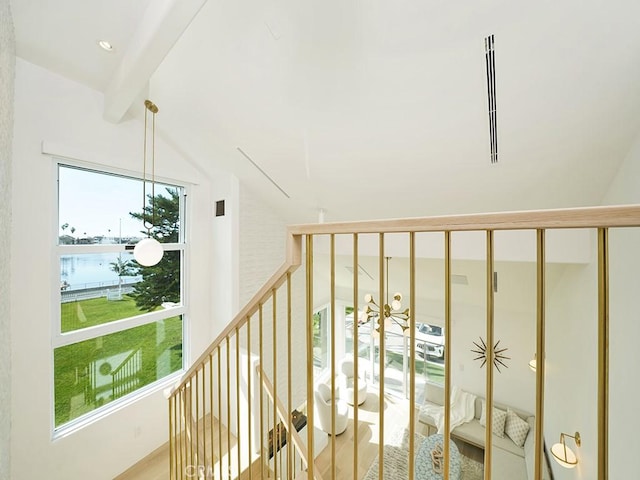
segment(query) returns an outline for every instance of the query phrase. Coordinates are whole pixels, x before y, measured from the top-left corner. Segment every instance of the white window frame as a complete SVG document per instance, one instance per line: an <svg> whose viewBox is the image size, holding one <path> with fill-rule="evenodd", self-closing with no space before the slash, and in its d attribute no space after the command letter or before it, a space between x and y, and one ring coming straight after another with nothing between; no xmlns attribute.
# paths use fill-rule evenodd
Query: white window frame
<svg viewBox="0 0 640 480"><path fill-rule="evenodd" d="M188 354L188 311L187 292L188 248L186 231L187 217L187 203L189 184L178 180L155 177L155 182L182 188L182 195L180 201L180 222L179 243L161 243L164 251L179 251L181 256L180 281L180 304L168 309L140 314L135 316L81 329L62 333L61 328L60 258L65 255L96 253L110 253L131 252L134 246L123 244L104 244L60 245L58 240L60 220L59 201L59 173L61 167L74 168L99 174L126 177L142 181L143 177L138 173L65 158L54 157L55 204L54 247L52 277L52 316L51 325L52 339L51 346L51 425L54 439L65 436L152 392L159 390L176 381L185 371L185 360ZM55 363L54 352L58 348L153 323L177 316L182 316L182 368L166 376L61 425L56 427L55 410Z"/></svg>

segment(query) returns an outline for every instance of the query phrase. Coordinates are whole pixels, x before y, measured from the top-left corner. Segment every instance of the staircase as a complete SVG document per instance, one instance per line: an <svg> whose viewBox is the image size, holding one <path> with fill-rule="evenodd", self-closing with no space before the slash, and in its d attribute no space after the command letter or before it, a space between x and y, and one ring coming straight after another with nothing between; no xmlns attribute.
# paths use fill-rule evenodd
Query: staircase
<svg viewBox="0 0 640 480"><path fill-rule="evenodd" d="M355 313L366 308L359 283L360 249L376 243L377 298L389 297L384 278L387 245L406 248L409 307L410 312L407 348L408 405L416 405L416 353L415 324L417 289L421 288L416 276L417 252L436 238L442 253L444 332L451 333L452 236L460 232L480 232L484 241L486 273L486 365L494 364L495 244L494 234L503 231L527 231L535 238L536 294L536 358L545 358L546 245L547 232L560 229L590 229L597 235L598 263L598 421L597 478L608 479L608 414L609 230L640 226L640 206L624 206L365 222L292 226L289 231L286 261L168 393L169 403L170 478L260 479L265 478L322 478L315 463L314 438L319 434L314 425L315 342L313 317L316 297L329 303L332 318L336 318L336 277L345 273L336 269L338 247L350 251L352 307ZM536 396L535 479L541 480L544 451L545 362L538 362L535 378ZM337 470L334 435L329 437L332 462L329 478L361 478L363 469L358 460L359 428L353 430L353 467ZM449 430L450 410L452 334L447 334L444 347L445 431ZM328 379L335 403L338 394L335 322L331 322L328 340ZM414 477L415 433L417 426L415 408L410 408L408 427L410 434L407 456L409 476ZM383 467L385 422L390 422L381 406L378 418L379 437L368 441L378 443L378 460ZM387 322L379 322L378 365L384 365ZM485 367L486 403L493 406L494 369ZM382 399L385 393L385 368L377 372L375 392ZM485 480L491 479L492 448L487 447L484 454ZM360 317L354 314L353 339L359 340ZM357 372L359 362L365 362L354 345L354 367ZM444 455L444 478L449 478L449 457ZM487 408L486 424L492 425L492 408ZM353 424L359 425L357 405L353 409ZM485 445L491 446L491 431L487 429ZM444 451L448 453L449 435L445 435ZM303 428L300 422L300 414L307 418ZM335 410L331 430L335 431Z"/></svg>

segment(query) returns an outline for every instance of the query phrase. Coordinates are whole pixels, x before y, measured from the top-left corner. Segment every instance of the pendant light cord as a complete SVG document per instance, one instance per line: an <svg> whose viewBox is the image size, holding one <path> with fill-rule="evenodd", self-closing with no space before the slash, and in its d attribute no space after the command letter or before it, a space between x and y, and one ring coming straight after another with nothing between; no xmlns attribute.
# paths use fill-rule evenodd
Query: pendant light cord
<svg viewBox="0 0 640 480"><path fill-rule="evenodd" d="M152 163L151 170L152 192L152 199L151 203L152 209L152 226L155 226L155 219L156 214L155 203L155 124L156 114L157 113L153 112L152 121L152 157L151 155Z"/></svg>
<svg viewBox="0 0 640 480"><path fill-rule="evenodd" d="M148 237L150 237L150 229L152 228L147 226L148 222L146 220L145 210L146 206L146 169L147 147L147 130L148 128L147 123L148 109L146 101L145 102L144 127L144 131L143 162L143 197L142 208L143 224L147 229Z"/></svg>
<svg viewBox="0 0 640 480"><path fill-rule="evenodd" d="M143 197L142 208L143 222L144 226L147 230L148 237L151 237L151 230L155 224L155 138L155 116L158 111L157 106L149 100L145 100L144 131L143 164ZM152 184L151 215L151 222L147 221L146 218L145 212L147 200L146 196L147 148L148 114L149 110L152 114L152 128L151 151L151 180Z"/></svg>

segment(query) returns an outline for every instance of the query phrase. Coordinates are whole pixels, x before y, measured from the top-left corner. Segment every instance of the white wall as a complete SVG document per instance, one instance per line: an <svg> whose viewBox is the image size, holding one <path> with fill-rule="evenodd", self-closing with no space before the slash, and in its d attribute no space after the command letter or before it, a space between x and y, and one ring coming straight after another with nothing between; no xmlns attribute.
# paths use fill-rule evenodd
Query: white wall
<svg viewBox="0 0 640 480"><path fill-rule="evenodd" d="M6 226L11 224L11 178L15 63L15 40L9 0L0 0L0 225ZM10 291L10 279L11 237L9 228L1 228L0 233L0 289L0 453L0 479L10 479L11 394L11 370Z"/></svg>
<svg viewBox="0 0 640 480"><path fill-rule="evenodd" d="M221 332L235 315L238 310L238 275L239 251L238 247L239 223L239 184L236 177L225 175L215 175L212 188L215 193L211 203L221 200L225 200L225 215L213 219L213 234L211 242L213 246L213 264L215 268L210 274L213 279L212 307L213 333L214 338Z"/></svg>
<svg viewBox="0 0 640 480"><path fill-rule="evenodd" d="M535 412L535 377L528 367L528 362L532 357L535 347L535 310L529 314L496 305L494 317L494 341L500 341L499 348L508 348L503 354L510 358L503 360L507 367L500 366L500 373L494 366L494 401L498 403L529 412ZM452 367L452 384L457 385L466 390L482 397L486 396L486 365L481 368L481 360L474 360L478 355L470 350L476 349L474 342L481 344L479 337L486 341L486 308L476 305L461 305L454 302L452 306L452 351L451 355Z"/></svg>
<svg viewBox="0 0 640 480"><path fill-rule="evenodd" d="M157 391L67 436L52 441L52 361L50 325L54 307L51 300L52 279L56 277L52 255L55 239L54 170L52 160L41 153L42 141L78 152L82 159L140 173L142 126L136 119L115 125L102 121L103 95L18 59L16 70L13 183L11 314L12 342L12 478L38 478L45 472L48 478L112 478L167 440L167 404L161 391ZM211 338L211 239L212 217L210 184L157 137L156 142L156 172L158 176L194 183L190 189L188 233L191 263L187 280L191 288L187 301L190 309L190 327L186 344L191 343L190 357L199 354Z"/></svg>
<svg viewBox="0 0 640 480"><path fill-rule="evenodd" d="M240 253L239 274L239 308L242 308L282 264L285 258L286 244L286 224L266 205L256 198L247 188L243 187L240 189L239 228L239 249Z"/></svg>
<svg viewBox="0 0 640 480"><path fill-rule="evenodd" d="M567 470L551 462L557 479L597 479L597 260L593 246L591 263L585 266L568 268L550 295L548 306L546 407L545 412L545 437L549 446L558 441L560 432L571 433L579 431L582 437L582 447L576 448L571 439L568 444L577 452L580 462L575 470ZM609 478L635 478L640 470L640 463L634 438L640 426L640 421L635 413L640 387L637 381L636 369L640 362L640 352L637 341L640 336L640 278L637 273L640 269L640 228L630 229L612 229L609 234L610 270L610 341ZM640 203L640 138L639 134L602 201L606 205Z"/></svg>
<svg viewBox="0 0 640 480"><path fill-rule="evenodd" d="M588 265L568 267L556 288L548 293L546 336L546 371L544 435L549 448L559 441L560 432L571 434L579 430L583 440L581 448L577 449L570 438L567 443L579 457L579 464L572 472L551 461L552 469L557 480L581 478L596 480L597 454L597 305L597 261Z"/></svg>
<svg viewBox="0 0 640 480"><path fill-rule="evenodd" d="M610 332L610 455L609 459L610 471L610 478L634 478L640 470L640 457L637 453L638 442L633 440L640 429L640 416L634 414L640 392L637 369L640 364L640 349L637 342L640 337L640 276L640 228L619 230L610 230L610 281L611 285ZM640 133L610 186L603 203L608 204L640 204Z"/></svg>

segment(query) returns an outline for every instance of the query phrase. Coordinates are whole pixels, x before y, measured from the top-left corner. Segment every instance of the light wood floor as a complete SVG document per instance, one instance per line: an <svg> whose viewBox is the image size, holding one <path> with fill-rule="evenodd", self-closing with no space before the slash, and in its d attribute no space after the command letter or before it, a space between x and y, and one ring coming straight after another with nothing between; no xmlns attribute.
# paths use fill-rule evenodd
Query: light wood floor
<svg viewBox="0 0 640 480"><path fill-rule="evenodd" d="M355 478L359 480L363 478L374 460L378 457L379 449L379 418L380 400L378 392L369 392L366 401L358 407L357 445L356 442L355 427L353 419L353 407L349 407L349 419L347 428L345 432L335 437L329 437L329 443L316 459L316 466L324 479L354 479L354 453L357 448L357 474ZM408 426L409 422L409 415L408 402L386 394L383 401L384 413L384 438L397 431L399 427ZM332 441L335 441L335 476L332 471ZM416 432L427 434L419 428L417 423Z"/></svg>
<svg viewBox="0 0 640 480"><path fill-rule="evenodd" d="M115 478L115 480L165 480L169 478L169 444L166 443L126 471ZM230 447L233 457L237 443L234 436L227 433L227 429L215 419L211 422L210 416L208 415L198 423L198 438L201 439L206 435L209 440L210 434L213 428L213 445L207 444L198 457L204 459L197 462L206 465L215 465L219 456L220 446L220 442L218 437L220 437L222 445L222 451L227 452ZM226 455L223 455L223 469L227 469L226 462L228 461ZM217 468L214 474L219 477L219 471ZM210 452L213 452L213 460L212 460Z"/></svg>
<svg viewBox="0 0 640 480"><path fill-rule="evenodd" d="M114 479L116 480L169 480L169 445L167 443L156 450L129 469Z"/></svg>
<svg viewBox="0 0 640 480"><path fill-rule="evenodd" d="M349 407L349 421L346 431L334 437L329 436L328 446L316 457L316 470L325 480L334 479L354 479L354 453L357 448L357 471L356 480L361 480L366 474L373 461L377 458L379 450L379 416L380 400L377 392L369 392L366 401L358 407L357 445L353 417L353 407ZM169 451L167 443L115 479L117 480L169 480ZM383 402L386 436L409 424L408 401L387 395ZM260 479L260 460L253 463L252 479ZM482 458L482 449L478 452L460 451L464 455ZM332 474L332 442L335 442L335 475ZM429 434L416 419L416 431L425 435ZM301 479L305 478L305 474L299 474L296 478ZM248 470L241 477L249 478ZM461 448L469 448L460 444ZM215 473L217 479L218 474L217 469Z"/></svg>

